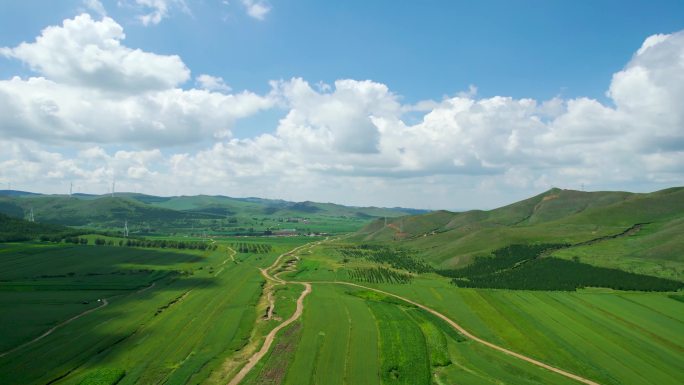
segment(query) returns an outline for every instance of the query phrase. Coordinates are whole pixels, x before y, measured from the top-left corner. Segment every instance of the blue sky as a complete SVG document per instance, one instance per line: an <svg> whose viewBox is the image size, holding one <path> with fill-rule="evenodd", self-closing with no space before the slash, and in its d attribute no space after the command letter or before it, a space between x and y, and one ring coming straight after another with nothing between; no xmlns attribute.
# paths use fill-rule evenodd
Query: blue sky
<svg viewBox="0 0 684 385"><path fill-rule="evenodd" d="M108 13L126 28L126 45L159 53L178 54L193 71L222 76L234 89L268 90L268 80L299 77L328 83L340 78L370 79L387 84L408 102L454 94L476 84L481 96L505 95L546 99L557 95L602 98L612 75L626 63L645 37L657 33L671 33L684 28L684 1L634 1L611 0L591 1L427 1L417 2L357 1L330 2L309 0L271 1L272 8L263 21L254 20L243 13L238 0L225 5L219 0L188 1L189 14L177 8L162 22L152 28L144 26L135 19L135 6L119 7L116 1L102 1ZM44 26L57 24L85 8L80 0L48 2L40 0L4 2L0 20L0 46L10 46L32 39ZM7 73L7 63L3 63L3 74Z"/></svg>
<svg viewBox="0 0 684 385"><path fill-rule="evenodd" d="M333 156L326 160L285 153L281 157L305 174L329 180L330 196L309 180L300 188L292 188L282 179L279 188L264 189L261 183L247 182L250 176L223 170L234 181L210 191L197 179L197 189L160 191L131 176L130 187L155 193L198 192L270 196L305 200L339 200L352 204L382 204L379 198L364 197L362 185L373 184L380 191L406 189L385 205L426 206L420 202L420 185L434 185L435 203L450 208L498 205L552 185L647 190L682 181L682 155L678 148L664 155L656 144L641 153L665 167L651 167L652 177L632 175L605 160L590 162L580 158L573 140L561 143L559 138L572 137L570 129L586 121L567 123L575 100L592 99L606 110L606 123L629 117L615 117L613 112L633 111L625 98L606 93L614 88L622 93L645 84L630 83L620 88L612 76L631 67L652 68L653 58L636 59L636 52L650 35L676 36L684 27L684 2L678 1L355 1L333 2L313 1L205 0L199 1L159 0L166 8L157 21L144 23L142 17L159 10L151 0L45 2L30 0L0 4L0 46L11 50L23 42L32 43L45 27L58 25L87 11L95 24L102 18L94 5L100 4L125 35L120 45L160 56L176 55L191 74L169 86L188 91L199 88L197 77L202 74L220 78L230 87L217 91L227 95L252 94L269 100L214 123L230 133L226 136L207 129L195 143L161 135L159 144L125 135L103 141L68 138L70 131L54 140L8 138L18 154L39 150L73 160L89 146L101 148L114 160L116 151L160 151L156 164L137 164L154 175L170 175L169 163L172 156L186 153L196 162L217 145L230 147L211 164L231 164L230 158L272 135L278 140L290 139L304 127L319 139L327 136ZM420 150L397 144L398 159L389 153L397 139L386 133L405 127L428 130L423 137L435 137L437 130L454 142L445 152L473 151L468 156L427 159ZM0 55L0 80L41 76L58 83L78 84L75 99L87 91L79 80L35 69L37 57L16 53ZM466 125L497 97L507 97L527 118L548 122L547 130L504 127L510 116L486 115L487 128ZM438 115L439 104L459 96L475 102L464 121L440 121L438 129L427 124L425 116ZM361 105L353 104L354 96L343 96L336 80L370 81L389 92ZM137 175L110 159L99 174L84 169L62 178L80 178L84 186L101 186L115 174ZM486 141L474 138L491 129L491 136L504 131L509 144L527 143L530 147L513 158L487 157L505 149L486 148ZM553 159L529 160L551 141L567 150ZM332 179L341 175L356 182L358 191L343 193ZM598 163L626 175L611 179L591 171ZM672 127L660 136L676 141L683 130L676 115ZM329 107L349 121L338 124L318 113ZM355 135L381 144L368 150L352 141ZM451 202L448 192L460 185L463 203ZM66 123L83 128L85 118L71 115ZM551 100L560 105L552 112L542 104ZM537 109L531 113L523 100L534 100ZM37 189L44 187L26 180L17 183ZM521 179L509 185L499 183L505 178ZM524 132L530 132L528 141L516 139ZM4 131L22 130L20 122ZM292 80L301 79L307 86L298 87ZM569 170L573 159L583 165ZM360 83L353 84L354 92L362 92ZM676 57L676 51L657 55ZM7 171L0 179L14 179ZM388 156L361 155L364 151ZM583 126L580 133L596 129ZM487 191L478 198L465 197ZM667 95L679 95L679 87ZM423 101L422 108L409 107ZM645 119L643 127L655 122ZM271 81L283 81L276 88Z"/></svg>

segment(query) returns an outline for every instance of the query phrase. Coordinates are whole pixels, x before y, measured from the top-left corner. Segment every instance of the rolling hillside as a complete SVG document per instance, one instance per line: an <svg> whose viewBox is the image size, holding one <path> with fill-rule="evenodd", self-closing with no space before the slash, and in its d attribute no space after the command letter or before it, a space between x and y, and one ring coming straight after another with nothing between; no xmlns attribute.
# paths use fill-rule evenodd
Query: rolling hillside
<svg viewBox="0 0 684 385"><path fill-rule="evenodd" d="M383 220L376 220L357 233L357 240L390 242L419 251L422 256L438 268L455 268L468 265L477 256L486 256L496 249L512 244L539 243L563 243L577 246L553 252L554 256L569 259L579 258L584 262L606 267L615 267L629 271L679 279L684 278L684 215L684 188L678 187L646 194L622 192L587 192L553 189L528 199L489 211L470 211L459 213L441 211L392 219L385 224ZM623 233L633 227L632 231Z"/></svg>
<svg viewBox="0 0 684 385"><path fill-rule="evenodd" d="M0 214L0 242L12 242L33 240L46 235L53 237L64 237L81 234L78 231L64 226L57 225L36 223L13 217L2 214Z"/></svg>
<svg viewBox="0 0 684 385"><path fill-rule="evenodd" d="M192 231L202 230L217 233L256 233L278 228L302 231L355 231L374 218L400 216L423 211L398 208L352 207L328 203L304 202L292 202L254 198L236 198L204 195L192 196L162 197L131 193L117 193L115 197L104 195L75 194L71 197L64 195L46 195L8 190L0 192L0 213L19 218L26 218L32 208L37 222L100 229L121 229L126 220L135 231L153 232L157 229L175 232L185 229Z"/></svg>

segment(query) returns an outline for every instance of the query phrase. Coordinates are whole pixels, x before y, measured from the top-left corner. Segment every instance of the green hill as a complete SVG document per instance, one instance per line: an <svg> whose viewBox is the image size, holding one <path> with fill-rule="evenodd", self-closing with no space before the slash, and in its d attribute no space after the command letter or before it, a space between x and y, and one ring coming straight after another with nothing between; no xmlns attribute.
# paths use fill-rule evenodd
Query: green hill
<svg viewBox="0 0 684 385"><path fill-rule="evenodd" d="M103 228L116 227L121 227L126 220L133 221L155 223L178 221L189 219L207 217L201 215L150 206L126 197L113 197L105 196L92 199L71 198L67 196L28 196L14 199L5 197L0 198L0 210L9 215L15 215L20 210L24 213L32 209L37 222L74 226L87 226Z"/></svg>
<svg viewBox="0 0 684 385"><path fill-rule="evenodd" d="M2 214L0 214L0 242L11 242L35 240L46 234L51 237L63 237L81 234L79 232L67 227L57 225L36 223L13 217Z"/></svg>
<svg viewBox="0 0 684 385"><path fill-rule="evenodd" d="M71 196L61 195L46 195L10 191L0 195L0 213L19 218L26 218L29 211L33 210L37 222L109 230L120 230L126 221L133 232L147 234L153 233L206 232L217 234L255 234L282 229L294 229L301 232L347 232L356 230L375 218L384 217L390 218L417 212L416 210L396 208L352 207L328 203L304 202L292 202L255 198L237 198L203 195L191 196L162 197L132 193L117 193L115 197L104 195L75 194Z"/></svg>
<svg viewBox="0 0 684 385"><path fill-rule="evenodd" d="M513 244L543 243L584 244L552 253L565 259L578 258L585 262L605 267L616 267L628 271L679 279L684 278L684 222L684 188L679 187L646 194L622 192L587 192L553 189L528 199L489 211L476 210L458 213L443 211L388 220L387 225L378 219L358 232L356 238L363 241L390 242L419 251L422 256L438 268L456 268L466 266L476 257L490 255L494 250ZM637 224L637 230L611 238Z"/></svg>

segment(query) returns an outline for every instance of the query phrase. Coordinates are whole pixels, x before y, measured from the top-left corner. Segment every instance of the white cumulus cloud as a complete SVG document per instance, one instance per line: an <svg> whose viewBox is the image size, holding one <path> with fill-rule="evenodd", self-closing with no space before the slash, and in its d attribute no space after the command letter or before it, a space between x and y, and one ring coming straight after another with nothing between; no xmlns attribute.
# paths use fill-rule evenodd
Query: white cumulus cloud
<svg viewBox="0 0 684 385"><path fill-rule="evenodd" d="M269 4L264 1L260 0L240 0L245 8L247 14L251 17L258 20L264 20L266 15L270 12L271 8Z"/></svg>
<svg viewBox="0 0 684 385"><path fill-rule="evenodd" d="M1 52L6 56L22 60L41 76L24 79L17 77L0 81L0 110L4 118L0 125L0 130L6 137L37 138L46 142L123 143L162 146L186 144L228 137L235 120L254 114L260 110L270 108L273 102L268 96L264 97L248 92L233 94L214 92L210 89L182 89L178 86L189 78L190 71L178 56L160 55L126 47L122 43L124 36L122 27L109 17L96 22L86 13L64 21L63 25L46 28L34 43L22 43L13 48L3 48ZM216 87L225 86L219 78L213 78Z"/></svg>
<svg viewBox="0 0 684 385"><path fill-rule="evenodd" d="M33 43L24 42L13 48L3 48L0 52L6 56L21 60L36 72L54 81L66 84L96 88L109 91L141 91L165 89L178 85L189 79L190 71L177 55L160 55L126 47L122 43L125 37L122 27L111 18L105 17L99 21L93 20L89 14L82 14L72 19L65 20L61 26L46 27Z"/></svg>
<svg viewBox="0 0 684 385"><path fill-rule="evenodd" d="M0 80L0 182L51 188L41 177L74 179L77 184L104 187L115 177L118 184L153 193L210 193L337 201L356 204L402 205L435 208L498 204L508 196L501 191L525 191L520 196L552 186L579 188L581 184L610 187L682 185L684 175L684 32L648 37L625 66L613 75L607 93L608 103L585 97L538 100L503 96L479 97L474 86L454 96L408 104L387 85L370 80L340 79L329 85L298 78L271 82L271 90L266 96L247 91L233 94L222 77L203 74L195 77L196 88L184 89L191 72L178 56L154 54L125 46L123 28L112 19L95 20L83 14L56 26L46 28L34 42L2 49L2 55L23 61L36 73L35 77ZM231 135L236 121L268 109L280 109L284 116L266 133L238 140ZM467 191L470 202L453 201L457 191Z"/></svg>
<svg viewBox="0 0 684 385"><path fill-rule="evenodd" d="M227 92L231 91L231 87L227 85L224 81L222 77L217 77L205 74L202 74L196 77L196 82L199 87L210 91L214 91Z"/></svg>

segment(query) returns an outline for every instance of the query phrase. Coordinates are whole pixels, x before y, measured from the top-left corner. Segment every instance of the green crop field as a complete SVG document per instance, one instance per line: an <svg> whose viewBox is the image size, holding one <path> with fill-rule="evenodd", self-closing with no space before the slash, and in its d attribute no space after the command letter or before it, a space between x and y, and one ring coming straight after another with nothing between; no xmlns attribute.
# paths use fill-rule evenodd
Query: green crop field
<svg viewBox="0 0 684 385"><path fill-rule="evenodd" d="M447 279L431 274L419 274L409 284L385 283L361 283L410 298L438 310L480 337L542 361L605 384L638 384L643 383L678 384L684 369L682 358L684 351L684 304L665 293L624 292L611 290L587 289L574 292L556 292L513 290L467 289L452 286ZM316 248L313 253L302 257L300 270L289 275L293 279L316 281L343 280L358 282L343 272L358 266L373 266L378 264L362 259L345 260L347 244L329 243ZM325 302L335 305L320 304L320 308L325 308L321 317L331 314L331 319L344 319L345 314L340 310L349 299L342 301L329 293L334 290L327 284L315 284L311 302L326 293ZM430 337L430 327L423 326L422 343L412 343L411 346L434 346L439 344L434 336ZM432 375L445 377L445 383L449 383L449 373L460 373L452 364L443 368L433 368ZM402 313L397 310L380 309L376 306L369 306L377 322L377 312L392 312L392 319L397 319ZM432 351L423 354L423 360L435 357L432 362L445 362L443 354ZM468 359L477 362L473 355L475 351L487 350L481 346L459 354L469 354ZM394 368L382 364L385 357L382 353L378 361L380 374L384 373L382 368ZM408 339L418 329L400 332ZM381 329L386 335L393 325L385 323ZM394 361L400 361L403 353L395 347L392 351L399 351ZM420 367L411 369L410 373L421 373ZM379 349L390 344L391 340L379 345ZM389 378L383 377L383 383L391 383ZM511 383L524 383L518 378Z"/></svg>
<svg viewBox="0 0 684 385"><path fill-rule="evenodd" d="M125 371L118 384L153 383L161 382L175 384L207 380L226 358L246 345L255 330L256 306L261 294L263 279L256 267L268 265L277 254L311 240L306 238L271 238L272 250L265 254L238 253L232 260L226 246L235 240L220 241L216 251L188 251L99 246L75 246L32 244L6 244L0 246L0 311L0 330L13 330L2 338L0 348L4 352L29 341L63 321L102 304L98 299L107 299L109 304L62 326L43 338L0 358L0 384L40 384L52 381L65 384L93 383L98 378ZM285 316L293 310L293 294L286 288L276 292L277 314ZM258 326L262 333L275 325L274 321Z"/></svg>
<svg viewBox="0 0 684 385"><path fill-rule="evenodd" d="M283 345L276 345L271 353L246 381L245 384L270 384L274 383L293 384L431 384L434 379L437 383L490 384L504 383L527 384L553 383L558 385L574 383L554 374L496 352L489 351L465 339L445 324L417 309L402 303L334 284L317 284L310 296L301 324L283 332L278 339Z"/></svg>
<svg viewBox="0 0 684 385"><path fill-rule="evenodd" d="M487 212L452 213L440 212L373 222L354 234L319 237L230 236L210 228L187 232L170 231L123 239L119 233L34 224L14 218L1 227L9 239L25 241L0 243L0 384L234 384L237 377L241 384L577 384L576 380L544 367L543 363L602 385L681 384L684 371L684 310L681 213L675 209L684 190L675 189L644 195L609 193L586 195L554 190L528 200ZM320 217L333 234L351 231L368 219L346 217L349 207L309 204L279 206L280 215L308 212L308 225ZM208 215L223 198L156 200L134 203L153 210L185 210L183 215ZM298 218L286 223L273 216L249 218L247 223L302 225ZM263 204L239 200L241 211L262 210Z"/></svg>

